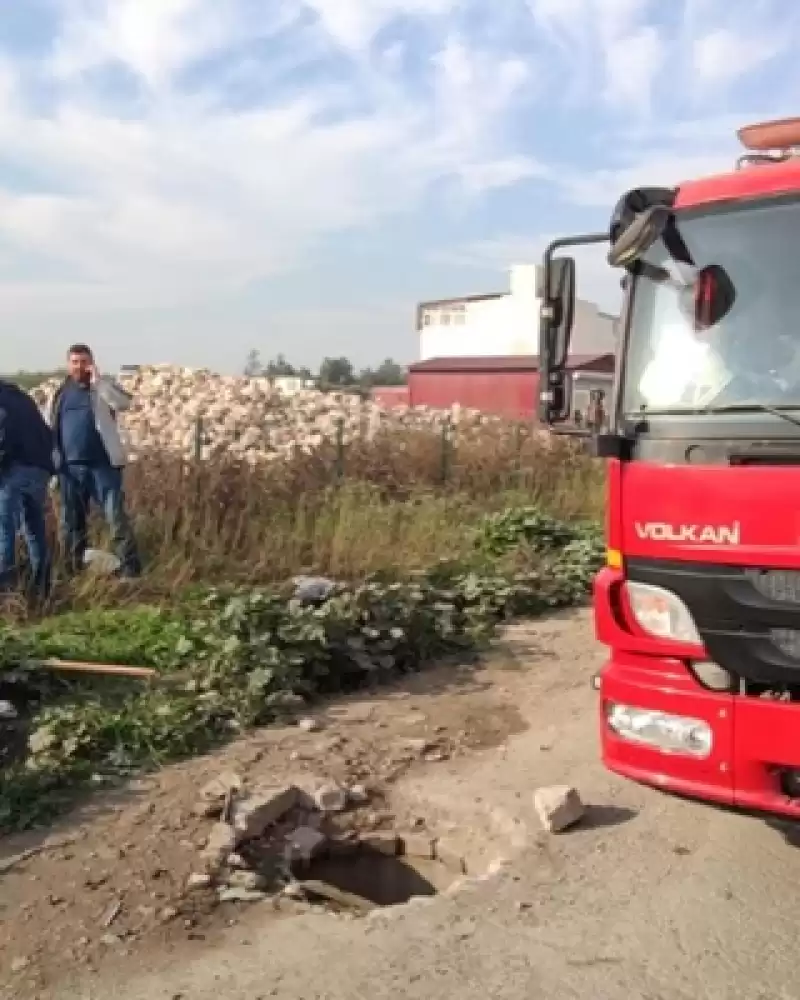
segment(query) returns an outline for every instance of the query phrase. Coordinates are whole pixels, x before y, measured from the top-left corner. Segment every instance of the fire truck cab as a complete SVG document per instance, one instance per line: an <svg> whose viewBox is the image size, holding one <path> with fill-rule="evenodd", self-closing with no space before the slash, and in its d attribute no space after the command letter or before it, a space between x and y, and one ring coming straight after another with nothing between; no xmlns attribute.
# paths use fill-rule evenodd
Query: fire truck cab
<svg viewBox="0 0 800 1000"><path fill-rule="evenodd" d="M625 777L678 793L751 809L800 817L800 155L800 118L745 127L738 134L745 151L731 172L666 188L641 188L625 193L613 211L609 231L558 239L544 253L540 334L540 419L558 432L570 412L571 385L567 365L574 299L575 263L568 255L569 247L608 242L608 262L620 271L625 292L613 392L607 400L605 429L588 437L596 455L607 460L606 563L594 582L596 638L608 648L608 657L597 678L600 738L604 765Z"/></svg>

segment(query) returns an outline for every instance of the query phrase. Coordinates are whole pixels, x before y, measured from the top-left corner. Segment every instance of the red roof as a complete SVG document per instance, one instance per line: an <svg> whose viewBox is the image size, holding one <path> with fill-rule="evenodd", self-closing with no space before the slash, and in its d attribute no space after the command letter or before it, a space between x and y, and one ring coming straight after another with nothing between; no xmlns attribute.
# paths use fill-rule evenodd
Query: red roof
<svg viewBox="0 0 800 1000"><path fill-rule="evenodd" d="M431 358L409 365L409 372L476 371L524 371L537 372L539 367L539 358L535 355L508 355L502 356L452 357ZM614 355L609 353L600 355L574 355L569 358L569 368L573 370L591 370L603 372L614 372Z"/></svg>

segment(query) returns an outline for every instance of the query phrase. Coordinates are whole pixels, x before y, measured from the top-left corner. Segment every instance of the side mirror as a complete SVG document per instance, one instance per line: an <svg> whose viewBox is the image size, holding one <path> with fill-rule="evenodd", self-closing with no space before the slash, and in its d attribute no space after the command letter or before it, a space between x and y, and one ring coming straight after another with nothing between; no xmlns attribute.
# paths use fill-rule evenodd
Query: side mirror
<svg viewBox="0 0 800 1000"><path fill-rule="evenodd" d="M720 265L712 264L699 270L695 282L684 291L681 297L681 307L691 320L696 333L703 333L719 323L729 313L736 301L736 289L726 269Z"/></svg>
<svg viewBox="0 0 800 1000"><path fill-rule="evenodd" d="M555 372L563 368L566 363L574 318L575 300L575 260L570 257L551 259L546 269L547 273L546 288L544 279L539 290L542 301L540 311L540 357L547 360L547 370Z"/></svg>
<svg viewBox="0 0 800 1000"><path fill-rule="evenodd" d="M631 267L662 235L671 221L672 211L670 207L663 205L654 205L637 215L631 224L624 229L610 249L607 259L611 267Z"/></svg>

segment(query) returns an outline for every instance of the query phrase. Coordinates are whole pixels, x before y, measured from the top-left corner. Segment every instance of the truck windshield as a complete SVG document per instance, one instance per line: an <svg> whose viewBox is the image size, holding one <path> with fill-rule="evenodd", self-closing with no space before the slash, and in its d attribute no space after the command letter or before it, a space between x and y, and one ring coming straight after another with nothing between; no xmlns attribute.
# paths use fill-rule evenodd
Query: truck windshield
<svg viewBox="0 0 800 1000"><path fill-rule="evenodd" d="M733 410L742 407L800 408L800 200L775 199L719 209L700 215L677 216L677 226L697 268L717 265L724 268L734 292L732 306L714 323L699 330L694 313L694 292L690 278L672 260L661 240L647 253L645 272L636 278L627 344L622 403L625 414Z"/></svg>

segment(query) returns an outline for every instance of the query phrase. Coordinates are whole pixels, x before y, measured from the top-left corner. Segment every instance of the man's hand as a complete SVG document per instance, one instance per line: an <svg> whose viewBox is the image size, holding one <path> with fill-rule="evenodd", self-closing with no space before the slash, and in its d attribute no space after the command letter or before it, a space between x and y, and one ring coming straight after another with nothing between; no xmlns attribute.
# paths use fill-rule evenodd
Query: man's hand
<svg viewBox="0 0 800 1000"><path fill-rule="evenodd" d="M96 362L92 361L89 367L90 384L94 385L98 380L100 376L100 372Z"/></svg>

